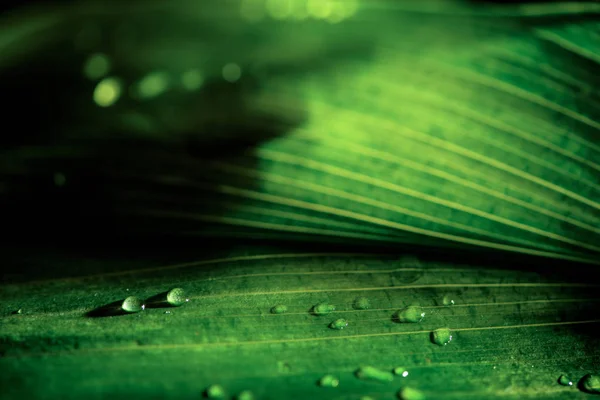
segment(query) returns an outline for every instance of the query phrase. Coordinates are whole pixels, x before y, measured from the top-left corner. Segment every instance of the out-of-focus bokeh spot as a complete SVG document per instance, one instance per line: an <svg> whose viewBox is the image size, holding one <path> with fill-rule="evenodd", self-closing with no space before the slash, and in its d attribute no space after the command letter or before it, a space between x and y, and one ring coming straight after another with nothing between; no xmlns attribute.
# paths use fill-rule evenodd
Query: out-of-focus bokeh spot
<svg viewBox="0 0 600 400"><path fill-rule="evenodd" d="M133 96L142 99L149 99L157 97L166 91L169 87L169 77L167 73L161 71L157 71L149 74L142 78L133 88Z"/></svg>
<svg viewBox="0 0 600 400"><path fill-rule="evenodd" d="M241 5L241 14L242 18L248 21L253 22L261 21L267 16L276 20L293 20L302 21L308 18L327 21L331 23L338 23L354 15L358 9L358 0L242 0Z"/></svg>
<svg viewBox="0 0 600 400"><path fill-rule="evenodd" d="M242 72L241 68L238 64L232 63L228 63L223 67L222 71L222 75L225 80L229 82L233 83L237 81L241 78Z"/></svg>
<svg viewBox="0 0 600 400"><path fill-rule="evenodd" d="M108 107L114 104L118 100L121 95L122 91L122 84L118 79L113 77L109 77L104 79L97 84L93 93L93 99L96 104L101 107Z"/></svg>
<svg viewBox="0 0 600 400"><path fill-rule="evenodd" d="M105 76L109 73L111 65L110 60L107 55L101 53L97 53L90 56L86 61L84 65L84 75L88 78L92 80L96 80L101 78Z"/></svg>
<svg viewBox="0 0 600 400"><path fill-rule="evenodd" d="M181 81L184 88L188 90L193 91L199 89L202 85L204 81L204 78L201 72L197 69L191 69L191 70L184 72L181 77Z"/></svg>

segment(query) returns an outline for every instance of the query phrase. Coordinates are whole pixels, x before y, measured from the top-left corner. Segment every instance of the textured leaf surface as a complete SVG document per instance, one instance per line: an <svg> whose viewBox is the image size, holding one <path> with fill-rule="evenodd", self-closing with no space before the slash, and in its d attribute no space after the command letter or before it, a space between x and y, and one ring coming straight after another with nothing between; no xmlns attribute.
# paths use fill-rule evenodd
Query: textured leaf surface
<svg viewBox="0 0 600 400"><path fill-rule="evenodd" d="M259 398L391 399L404 387L420 390L428 398L587 398L576 386L582 375L600 372L597 266L600 262L600 105L598 2L490 6L482 2L361 2L357 13L344 21L284 20L289 10L280 4L306 5L312 2L270 2L261 21L240 3L248 21L239 18L239 1L203 9L182 1L174 6L149 6L139 24L123 25L139 8L67 9L32 18L25 29L13 15L0 43L7 56L0 66L3 93L21 94L6 112L7 121L23 123L23 134L8 138L0 162L0 197L6 238L25 238L27 245L3 245L4 283L0 289L0 381L2 398L199 398L210 384L220 384L231 397L249 389ZM75 80L86 57L101 50L114 60L113 75L135 87L142 75L160 69L172 78L191 68L203 68L208 82L197 93L183 95L174 87L149 102L124 95L113 107L99 108L91 101L95 83ZM131 295L147 298L173 287L185 287L191 301L179 308L153 308L139 314L98 318L85 317L89 311ZM93 22L124 40L83 50L71 50L72 36ZM409 372L386 383L357 379L355 371L364 366ZM407 305L420 305L427 315L419 324L397 323L393 314ZM221 87L220 67L234 60L243 68L240 84ZM432 343L431 331L449 327L454 339L444 347ZM337 306L334 313L316 317L309 310L323 301ZM340 379L338 388L320 387L316 382L327 373ZM15 112L27 104L38 118L22 119ZM360 311L352 307L358 297L368 298L371 307ZM242 152L232 149L237 140L249 140L253 146ZM330 322L342 318L349 323L343 330L330 329ZM562 373L574 380L573 388L556 383ZM322 17L328 12L324 2L311 12ZM287 313L271 314L275 305L286 305ZM93 250L74 250L81 242Z"/></svg>

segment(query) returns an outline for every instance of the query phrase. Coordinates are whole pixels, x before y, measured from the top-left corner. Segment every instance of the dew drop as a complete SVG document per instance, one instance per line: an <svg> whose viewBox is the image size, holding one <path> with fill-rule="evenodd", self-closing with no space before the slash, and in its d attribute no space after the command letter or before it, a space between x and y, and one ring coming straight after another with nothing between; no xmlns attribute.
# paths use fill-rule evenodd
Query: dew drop
<svg viewBox="0 0 600 400"><path fill-rule="evenodd" d="M206 388L205 393L206 397L212 399L220 399L225 398L225 392L222 386L214 384Z"/></svg>
<svg viewBox="0 0 600 400"><path fill-rule="evenodd" d="M447 296L444 296L442 301L443 305L448 306L454 305L455 303L455 301L450 297L446 295Z"/></svg>
<svg viewBox="0 0 600 400"><path fill-rule="evenodd" d="M364 297L359 297L354 300L353 304L353 308L359 310L365 310L370 308L371 306L370 301L368 298Z"/></svg>
<svg viewBox="0 0 600 400"><path fill-rule="evenodd" d="M338 387L339 385L339 379L332 375L328 374L322 377L318 382L320 386L325 387Z"/></svg>
<svg viewBox="0 0 600 400"><path fill-rule="evenodd" d="M121 306L122 310L129 313L135 313L140 312L145 309L145 305L143 301L135 296L131 296L126 298L123 302Z"/></svg>
<svg viewBox="0 0 600 400"><path fill-rule="evenodd" d="M421 307L417 306L409 306L401 310L396 313L394 318L397 322L406 323L414 323L421 322L425 315L425 313Z"/></svg>
<svg viewBox="0 0 600 400"><path fill-rule="evenodd" d="M335 311L335 306L330 304L324 303L320 303L312 307L311 312L315 315L326 315L330 313Z"/></svg>
<svg viewBox="0 0 600 400"><path fill-rule="evenodd" d="M558 383L564 386L573 386L573 382L565 375L561 375L558 380Z"/></svg>
<svg viewBox="0 0 600 400"><path fill-rule="evenodd" d="M401 377L406 377L410 374L409 373L405 368L399 367L397 367L393 369L393 370L394 375L403 376Z"/></svg>
<svg viewBox="0 0 600 400"><path fill-rule="evenodd" d="M583 391L590 393L600 393L600 375L588 374L581 379L580 387L581 387Z"/></svg>
<svg viewBox="0 0 600 400"><path fill-rule="evenodd" d="M165 311L164 314L171 314L171 311Z"/></svg>
<svg viewBox="0 0 600 400"><path fill-rule="evenodd" d="M431 335L433 343L440 345L447 345L453 338L451 332L448 328L441 328L433 331Z"/></svg>
<svg viewBox="0 0 600 400"><path fill-rule="evenodd" d="M175 306L180 306L184 304L189 301L183 288L175 288L170 290L167 294L167 301L170 305Z"/></svg>
<svg viewBox="0 0 600 400"><path fill-rule="evenodd" d="M288 311L288 307L285 305L280 305L282 304L278 305L277 305L271 308L270 312L273 314L282 314L287 312Z"/></svg>
<svg viewBox="0 0 600 400"><path fill-rule="evenodd" d="M244 390L237 395L237 400L254 400L254 396L252 392L248 390Z"/></svg>
<svg viewBox="0 0 600 400"><path fill-rule="evenodd" d="M329 326L331 329L340 330L341 330L348 326L348 321L344 319L338 319L333 321L332 321Z"/></svg>
<svg viewBox="0 0 600 400"><path fill-rule="evenodd" d="M398 393L398 398L402 400L425 400L425 395L420 391L419 390L408 387L401 389Z"/></svg>
<svg viewBox="0 0 600 400"><path fill-rule="evenodd" d="M356 377L363 380L370 380L382 382L392 382L394 377L391 372L381 370L371 366L363 366L358 369L355 373Z"/></svg>

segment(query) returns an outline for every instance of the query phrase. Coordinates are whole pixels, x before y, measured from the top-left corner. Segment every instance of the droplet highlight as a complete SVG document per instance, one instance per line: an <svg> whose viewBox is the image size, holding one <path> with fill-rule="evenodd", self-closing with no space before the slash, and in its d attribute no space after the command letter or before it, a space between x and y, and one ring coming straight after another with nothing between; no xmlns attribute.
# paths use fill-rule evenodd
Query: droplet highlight
<svg viewBox="0 0 600 400"><path fill-rule="evenodd" d="M205 395L207 398L214 399L222 399L226 397L225 391L224 390L222 386L214 384L214 385L209 386L205 391Z"/></svg>
<svg viewBox="0 0 600 400"><path fill-rule="evenodd" d="M275 306L271 308L270 312L273 314L282 314L287 312L288 311L288 307L285 305L275 305Z"/></svg>
<svg viewBox="0 0 600 400"><path fill-rule="evenodd" d="M398 398L402 400L425 400L426 398L424 394L420 391L419 390L408 387L401 389L398 393Z"/></svg>
<svg viewBox="0 0 600 400"><path fill-rule="evenodd" d="M406 377L410 374L409 373L405 368L401 367L397 367L393 369L394 376L395 375L405 377Z"/></svg>
<svg viewBox="0 0 600 400"><path fill-rule="evenodd" d="M446 328L439 328L441 329L437 329L432 332L431 336L433 343L438 344L436 345L444 346L448 344L453 338L450 329Z"/></svg>
<svg viewBox="0 0 600 400"><path fill-rule="evenodd" d="M417 306L408 306L401 310L396 313L394 318L397 322L404 323L417 323L422 321L425 316L425 313L421 307Z"/></svg>
<svg viewBox="0 0 600 400"><path fill-rule="evenodd" d="M558 382L560 385L567 386L573 386L573 382L572 381L569 377L565 375L561 375L558 380Z"/></svg>
<svg viewBox="0 0 600 400"><path fill-rule="evenodd" d="M186 297L186 295L185 290L181 288L175 288L170 290L167 294L167 301L170 305L175 306L180 306L184 304L190 300Z"/></svg>
<svg viewBox="0 0 600 400"><path fill-rule="evenodd" d="M339 379L333 375L327 374L322 377L318 382L319 386L324 387L338 387L339 385Z"/></svg>
<svg viewBox="0 0 600 400"><path fill-rule="evenodd" d="M588 374L581 379L580 386L583 391L590 393L600 393L600 375Z"/></svg>
<svg viewBox="0 0 600 400"><path fill-rule="evenodd" d="M318 316L330 314L330 313L335 311L335 306L330 304L324 303L320 303L312 307L314 308L312 308L311 312L315 315L319 315Z"/></svg>
<svg viewBox="0 0 600 400"><path fill-rule="evenodd" d="M123 302L121 306L122 310L128 313L135 313L143 311L145 309L145 305L143 301L135 296L131 296L126 298Z"/></svg>
<svg viewBox="0 0 600 400"><path fill-rule="evenodd" d="M363 366L358 369L355 373L356 377L362 380L369 380L381 382L393 382L394 376L391 372L378 369L374 367L370 366Z"/></svg>
<svg viewBox="0 0 600 400"><path fill-rule="evenodd" d="M354 300L353 304L353 308L359 310L365 310L370 308L371 306L370 301L368 298L364 297L359 297Z"/></svg>
<svg viewBox="0 0 600 400"><path fill-rule="evenodd" d="M348 325L348 321L344 319L339 319L332 321L329 326L332 329L337 330L341 330L347 327Z"/></svg>

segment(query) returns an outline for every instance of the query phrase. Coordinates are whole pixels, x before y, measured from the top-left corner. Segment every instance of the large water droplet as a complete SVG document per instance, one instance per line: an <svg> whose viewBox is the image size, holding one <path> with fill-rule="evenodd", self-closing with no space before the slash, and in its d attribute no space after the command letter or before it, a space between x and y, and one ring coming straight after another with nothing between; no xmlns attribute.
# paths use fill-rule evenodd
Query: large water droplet
<svg viewBox="0 0 600 400"><path fill-rule="evenodd" d="M402 400L425 400L425 395L420 391L419 390L408 387L401 389L398 393L398 398Z"/></svg>
<svg viewBox="0 0 600 400"><path fill-rule="evenodd" d="M441 328L433 331L431 335L432 336L432 340L435 344L442 345L447 345L453 338L450 329L446 328Z"/></svg>
<svg viewBox="0 0 600 400"><path fill-rule="evenodd" d="M600 377L599 375L587 374L581 380L580 385L581 389L589 393L600 393Z"/></svg>
<svg viewBox="0 0 600 400"><path fill-rule="evenodd" d="M338 387L339 385L339 379L332 375L328 374L322 377L318 382L320 386L325 387Z"/></svg>
<svg viewBox="0 0 600 400"><path fill-rule="evenodd" d="M141 311L145 309L145 305L143 301L140 299L134 296L130 296L125 299L122 304L121 307L125 312L132 313L136 313Z"/></svg>
<svg viewBox="0 0 600 400"><path fill-rule="evenodd" d="M573 386L573 383L569 377L565 375L561 375L558 380L558 383L564 386Z"/></svg>
<svg viewBox="0 0 600 400"><path fill-rule="evenodd" d="M335 306L330 304L324 303L320 303L312 307L311 312L315 315L326 315L330 313L335 311Z"/></svg>
<svg viewBox="0 0 600 400"><path fill-rule="evenodd" d="M222 386L214 384L210 386L205 390L205 395L207 398L214 399L221 399L226 397L225 392Z"/></svg>
<svg viewBox="0 0 600 400"><path fill-rule="evenodd" d="M394 318L397 322L408 323L414 323L421 322L425 315L425 313L421 307L417 306L409 306L401 310L396 313Z"/></svg>
<svg viewBox="0 0 600 400"><path fill-rule="evenodd" d="M337 319L330 323L329 327L332 329L339 330L341 330L348 326L348 321L344 319Z"/></svg>
<svg viewBox="0 0 600 400"><path fill-rule="evenodd" d="M254 400L254 395L251 391L247 390L243 390L245 391L240 392L236 397L237 400Z"/></svg>
<svg viewBox="0 0 600 400"><path fill-rule="evenodd" d="M170 305L175 306L180 306L189 301L183 288L175 288L170 290L167 294L167 301Z"/></svg>
<svg viewBox="0 0 600 400"><path fill-rule="evenodd" d="M282 314L287 312L288 311L288 307L285 305L277 305L273 307L272 307L270 311L273 314Z"/></svg>
<svg viewBox="0 0 600 400"><path fill-rule="evenodd" d="M371 306L370 301L368 298L364 297L359 297L354 300L353 304L353 308L359 310L365 310L370 308Z"/></svg>
<svg viewBox="0 0 600 400"><path fill-rule="evenodd" d="M371 366L363 366L358 369L355 374L359 379L366 380L372 380L382 382L392 382L394 378L393 374L388 371L384 371Z"/></svg>

